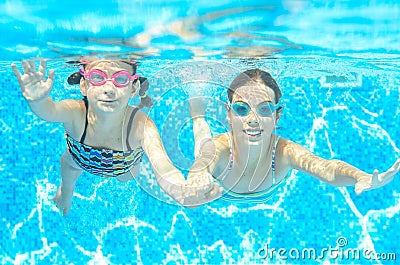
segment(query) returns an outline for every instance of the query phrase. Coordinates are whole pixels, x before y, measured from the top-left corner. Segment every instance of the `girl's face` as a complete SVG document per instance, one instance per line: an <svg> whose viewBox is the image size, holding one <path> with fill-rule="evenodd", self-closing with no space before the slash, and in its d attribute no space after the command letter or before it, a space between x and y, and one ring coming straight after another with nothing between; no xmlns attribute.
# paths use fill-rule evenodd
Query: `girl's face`
<svg viewBox="0 0 400 265"><path fill-rule="evenodd" d="M252 145L256 145L260 144L270 136L274 132L276 125L275 95L272 89L262 84L257 84L256 83L237 88L232 98L232 102L228 112L228 119L232 126L232 132L238 141Z"/></svg>
<svg viewBox="0 0 400 265"><path fill-rule="evenodd" d="M113 112L120 109L124 109L128 104L129 99L135 95L138 90L137 87L139 82L135 82L135 86L130 79L132 75L132 67L127 63L115 61L97 61L90 64L85 68L85 73L89 75L81 79L81 83L80 85L82 94L86 96L91 107L95 110L103 112Z"/></svg>

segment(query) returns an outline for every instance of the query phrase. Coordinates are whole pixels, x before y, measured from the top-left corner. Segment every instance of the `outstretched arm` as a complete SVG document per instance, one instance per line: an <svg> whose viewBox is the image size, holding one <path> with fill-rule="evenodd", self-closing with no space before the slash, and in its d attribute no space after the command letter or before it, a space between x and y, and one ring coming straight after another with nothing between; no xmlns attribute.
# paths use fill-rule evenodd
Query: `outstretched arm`
<svg viewBox="0 0 400 265"><path fill-rule="evenodd" d="M184 183L184 178L181 172L173 166L166 152L162 143L157 129L153 121L149 117L145 121L143 134L142 141L142 147L148 157L158 182L163 190L171 195L176 193Z"/></svg>
<svg viewBox="0 0 400 265"><path fill-rule="evenodd" d="M193 200L198 201L197 205L209 200L207 198L212 195L214 186L210 183L206 185L195 180L185 180L183 175L171 162L166 152L162 143L157 129L153 121L149 118L147 118L144 125L144 129L142 141L142 146L145 152L148 157L159 184L161 188L175 200L184 206L189 206L193 205Z"/></svg>
<svg viewBox="0 0 400 265"><path fill-rule="evenodd" d="M205 194L206 196L200 200L195 196L188 197L187 202L190 206L195 207L217 199L221 197L223 190L222 186L215 179L212 174L217 164L221 154L221 150L223 149L222 144L218 141L225 136L220 135L215 138L208 138L203 141L195 160L189 172L187 181L194 186L207 187L211 188L209 192Z"/></svg>
<svg viewBox="0 0 400 265"><path fill-rule="evenodd" d="M400 169L400 159L386 172L379 174L376 169L373 174L369 174L347 163L340 160L327 160L313 154L305 148L289 140L281 139L284 140L283 149L284 156L288 157L288 162L291 167L299 170L334 186L346 186L355 185L355 192L359 194L364 191L378 188L387 184L392 181L394 177Z"/></svg>
<svg viewBox="0 0 400 265"><path fill-rule="evenodd" d="M70 101L55 102L48 96L52 88L54 80L54 70L50 70L46 80L46 62L42 59L37 72L36 69L35 61L22 61L22 65L24 72L23 76L14 63L12 65L13 71L18 81L23 96L27 101L32 111L38 116L46 121L57 122L67 122L71 120L71 114L68 110L72 108L71 104L74 104Z"/></svg>
<svg viewBox="0 0 400 265"><path fill-rule="evenodd" d="M204 116L207 103L205 97L194 97L189 99L189 107L190 113L193 123L193 129L195 145L195 152L194 157L195 155L196 159L199 154L202 143L206 141L207 139L211 139L211 132L208 124Z"/></svg>

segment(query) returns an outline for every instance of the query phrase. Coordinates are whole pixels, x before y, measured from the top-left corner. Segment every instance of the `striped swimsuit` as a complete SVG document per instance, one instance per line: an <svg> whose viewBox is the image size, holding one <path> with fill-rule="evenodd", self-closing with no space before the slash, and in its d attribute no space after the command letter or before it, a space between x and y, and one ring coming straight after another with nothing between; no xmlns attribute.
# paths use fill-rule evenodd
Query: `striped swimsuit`
<svg viewBox="0 0 400 265"><path fill-rule="evenodd" d="M275 153L277 144L279 140L279 136L277 136L275 141L275 145L273 146L271 167L272 171L272 186L268 189L262 191L249 193L240 193L234 192L228 189L225 189L221 199L237 203L263 203L267 201L273 197L276 193L278 187L282 186L287 178L287 176L282 179L279 183L276 183L275 174ZM230 159L229 164L225 171L221 175L220 180L227 176L233 167L233 159L232 148L230 148Z"/></svg>
<svg viewBox="0 0 400 265"><path fill-rule="evenodd" d="M128 139L133 119L138 109L136 107L132 112L128 124L126 145L128 151L118 151L110 149L98 148L86 145L84 142L86 135L87 126L88 126L87 100L84 100L86 108L86 119L84 131L79 142L67 134L66 135L67 147L75 163L84 170L92 174L103 177L116 177L130 171L130 169L137 165L141 162L144 151L141 146L137 147L135 150L131 150Z"/></svg>

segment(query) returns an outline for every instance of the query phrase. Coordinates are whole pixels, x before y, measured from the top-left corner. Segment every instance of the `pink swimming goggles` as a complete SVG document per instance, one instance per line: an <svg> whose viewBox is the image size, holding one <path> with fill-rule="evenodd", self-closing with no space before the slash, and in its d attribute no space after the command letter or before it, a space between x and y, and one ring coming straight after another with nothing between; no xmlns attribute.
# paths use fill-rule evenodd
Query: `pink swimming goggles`
<svg viewBox="0 0 400 265"><path fill-rule="evenodd" d="M99 86L104 85L107 81L111 81L116 87L124 87L128 85L130 81L134 81L138 79L140 77L136 74L135 74L131 76L129 72L124 70L122 71L117 72L112 75L111 78L108 78L107 74L102 71L97 69L93 69L86 73L86 72L82 67L79 71L81 75L93 85L95 86Z"/></svg>

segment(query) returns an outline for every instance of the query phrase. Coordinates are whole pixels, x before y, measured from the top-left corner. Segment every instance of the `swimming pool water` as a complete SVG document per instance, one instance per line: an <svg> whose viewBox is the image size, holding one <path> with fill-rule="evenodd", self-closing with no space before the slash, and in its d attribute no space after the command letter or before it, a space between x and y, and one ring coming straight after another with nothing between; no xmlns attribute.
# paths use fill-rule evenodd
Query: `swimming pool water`
<svg viewBox="0 0 400 265"><path fill-rule="evenodd" d="M193 160L193 140L187 104L188 95L204 93L209 99L208 120L213 126L213 135L226 130L225 112L221 105L226 87L236 74L248 68L258 67L269 71L277 80L283 92L284 111L279 122L279 134L305 146L322 157L342 159L368 172L374 169L385 170L399 158L400 85L398 33L399 7L395 1L372 1L360 3L359 7L349 1L275 1L266 3L263 9L251 1L213 3L174 1L170 4L118 1L102 5L91 1L70 9L55 1L37 4L26 1L6 1L3 5L3 21L1 39L2 47L0 67L3 79L0 83L2 92L0 124L2 153L0 157L0 239L1 264L397 264L400 257L398 241L400 237L400 185L397 178L386 187L356 196L352 188L336 188L293 170L287 183L268 204L250 205L233 204L220 200L195 209L185 209L173 203L157 186L146 157L143 162L138 180L124 183L111 179L102 179L85 173L78 180L70 213L61 217L51 199L60 181L59 158L65 148L64 132L61 125L41 121L29 109L22 97L10 66L11 61L44 56L50 58L48 65L56 70L56 81L51 95L55 99L80 98L79 88L66 84L66 77L75 70L66 66L65 61L77 55L101 52L102 56L141 56L139 72L150 79L150 93L156 104L147 114L154 119L172 162L185 172ZM293 258L297 250L314 249L320 255L325 248L336 248L339 244L342 255L320 258ZM190 22L197 26L184 32L201 36L175 34L156 27L178 21ZM353 249L364 251L374 250L387 259L346 258L344 252ZM150 36L149 42L133 47L120 39L140 34ZM264 258L265 250L285 248L287 258ZM98 32L87 15L98 19ZM119 14L121 18L111 25L114 14ZM389 253L395 253L397 260L389 260ZM22 32L31 39L18 36ZM47 26L50 20L55 27ZM89 6L96 6L90 13Z"/></svg>

